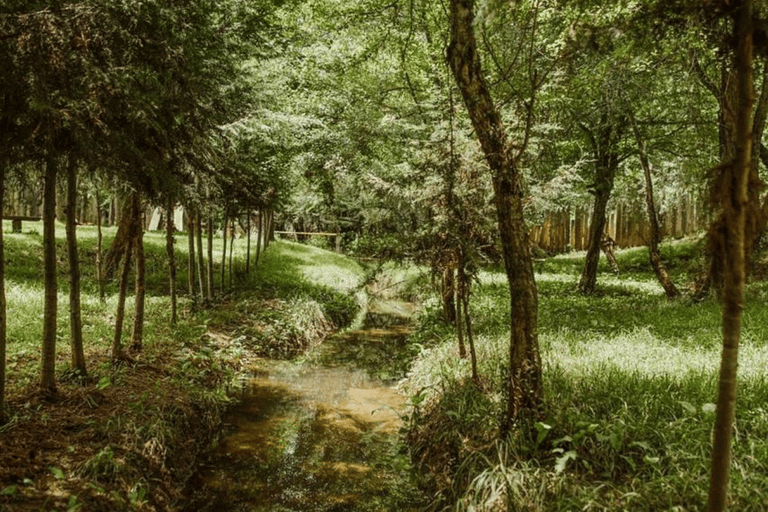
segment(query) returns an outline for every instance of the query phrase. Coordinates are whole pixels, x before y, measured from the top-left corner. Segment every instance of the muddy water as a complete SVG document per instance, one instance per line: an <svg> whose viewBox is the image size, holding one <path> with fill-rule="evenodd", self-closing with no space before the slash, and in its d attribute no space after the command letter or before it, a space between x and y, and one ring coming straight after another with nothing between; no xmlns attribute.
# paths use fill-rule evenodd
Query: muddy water
<svg viewBox="0 0 768 512"><path fill-rule="evenodd" d="M337 335L326 341L298 362L267 362L244 388L239 404L227 412L225 437L214 457L194 480L196 487L193 498L184 510L221 511L416 511L421 509L418 493L412 483L411 469L398 441L398 433L405 408L404 398L392 386L403 375L409 356L405 341L410 307L404 303L377 304L369 315L364 329Z"/></svg>

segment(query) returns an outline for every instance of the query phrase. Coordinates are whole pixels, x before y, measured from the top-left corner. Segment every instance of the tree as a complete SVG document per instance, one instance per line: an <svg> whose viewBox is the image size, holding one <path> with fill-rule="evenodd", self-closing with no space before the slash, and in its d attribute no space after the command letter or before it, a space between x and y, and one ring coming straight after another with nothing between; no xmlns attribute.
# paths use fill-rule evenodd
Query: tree
<svg viewBox="0 0 768 512"><path fill-rule="evenodd" d="M452 0L450 6L451 38L447 53L448 62L461 93L468 113L476 132L491 172L500 237L510 295L510 343L507 409L501 424L501 434L506 436L514 423L527 417L537 417L543 396L540 357L537 332L537 293L524 223L522 201L523 192L518 161L525 148L527 132L522 138L517 150L509 143L504 125L492 98L484 77L474 29L474 0Z"/></svg>
<svg viewBox="0 0 768 512"><path fill-rule="evenodd" d="M70 327L71 361L72 370L83 376L87 375L87 371L83 345L82 319L80 293L80 281L81 277L77 244L76 229L77 181L77 167L79 163L74 156L70 156L67 169L67 201L65 210L66 218L67 251L69 263L70 293L69 307L70 313Z"/></svg>
<svg viewBox="0 0 768 512"><path fill-rule="evenodd" d="M734 158L720 166L712 198L722 210L721 218L724 222L723 229L711 230L710 237L723 237L712 244L721 250L713 256L722 261L723 273L722 309L723 341L713 441L712 466L707 511L718 512L726 509L731 455L731 440L734 417L739 341L744 298L744 287L750 235L747 218L755 213L755 202L750 200L749 187L755 185L751 177L754 173L753 156L752 118L754 98L752 69L753 51L753 8L751 0L743 0L735 5L732 13L733 21L733 38L735 42L734 65L737 95L733 104L739 108L735 111L735 126L734 140L736 145Z"/></svg>

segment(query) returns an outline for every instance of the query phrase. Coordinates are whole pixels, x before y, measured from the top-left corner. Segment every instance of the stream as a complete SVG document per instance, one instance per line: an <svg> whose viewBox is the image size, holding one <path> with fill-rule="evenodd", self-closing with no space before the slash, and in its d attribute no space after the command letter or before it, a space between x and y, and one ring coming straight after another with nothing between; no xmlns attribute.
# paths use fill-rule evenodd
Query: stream
<svg viewBox="0 0 768 512"><path fill-rule="evenodd" d="M371 304L363 329L333 335L297 361L264 361L253 378L245 382L239 401L225 414L223 439L213 456L192 480L194 489L184 511L322 512L339 511L419 511L424 506L414 483L412 469L398 438L402 415L406 412L405 398L393 388L404 375L411 356L406 342L413 305L404 302L386 301Z"/></svg>

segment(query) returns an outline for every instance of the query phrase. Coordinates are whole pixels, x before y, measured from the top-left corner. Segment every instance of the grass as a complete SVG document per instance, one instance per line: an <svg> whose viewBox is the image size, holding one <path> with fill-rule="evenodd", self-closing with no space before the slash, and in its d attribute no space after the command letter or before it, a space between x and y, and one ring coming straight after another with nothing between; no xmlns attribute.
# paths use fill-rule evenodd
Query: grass
<svg viewBox="0 0 768 512"><path fill-rule="evenodd" d="M5 222L6 293L8 305L8 364L6 394L9 421L0 427L0 510L147 510L175 508L182 497L181 491L196 463L216 440L222 410L229 401L227 391L239 387L238 377L260 355L290 356L330 330L350 322L359 306L354 293L364 277L363 269L335 253L287 242L275 241L249 275L245 274L245 244L243 239L235 240L233 288L220 290L221 238L214 241L217 298L206 308L187 295L187 245L184 233L176 235L180 321L171 325L164 233L146 232L147 300L143 350L131 365L114 365L109 359L117 292L114 281L107 284L105 301L99 299L95 273L96 229L87 225L78 227L79 252L83 277L82 298L84 340L90 379L83 381L69 378L69 329L67 268L64 226L56 224L59 265L59 296L57 338L58 398L51 402L37 392L43 303L41 222L25 222L23 234L10 234L10 222ZM129 335L133 305L129 296L124 337ZM106 228L104 245L106 249L114 236L115 228Z"/></svg>
<svg viewBox="0 0 768 512"><path fill-rule="evenodd" d="M719 306L714 299L695 306L685 301L667 302L647 262L647 252L641 248L617 253L623 273L617 278L601 267L596 296L584 297L575 292L584 254L558 256L536 264L539 295L539 335L544 367L546 414L538 423L521 428L513 439L497 442L496 428L504 399L502 383L508 344L508 297L503 274L489 271L481 274L472 305L484 389L470 384L468 363L458 359L455 338L442 330L443 339L424 349L401 386L416 397L409 437L414 455L432 474L436 510L637 510L703 510L706 500L721 339ZM768 308L764 307L765 282L754 282L749 285L741 345L730 506L732 510L763 510L768 498L768 381L765 370L768 363ZM689 240L662 246L679 287L690 271L698 247ZM430 304L422 320L422 329L438 333L438 303Z"/></svg>

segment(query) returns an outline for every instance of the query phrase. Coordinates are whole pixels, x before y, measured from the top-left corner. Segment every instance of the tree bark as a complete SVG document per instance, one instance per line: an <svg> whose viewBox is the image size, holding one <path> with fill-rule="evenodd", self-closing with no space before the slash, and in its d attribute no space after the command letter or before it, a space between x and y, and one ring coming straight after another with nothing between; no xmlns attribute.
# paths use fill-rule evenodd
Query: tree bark
<svg viewBox="0 0 768 512"><path fill-rule="evenodd" d="M166 210L166 253L168 258L169 276L169 293L171 305L171 322L174 326L177 322L177 313L178 305L176 285L177 273L177 264L175 254L174 245L175 241L174 236L174 200L170 197L167 201Z"/></svg>
<svg viewBox="0 0 768 512"><path fill-rule="evenodd" d="M455 323L456 319L456 308L454 278L454 268L444 268L442 274L442 285L441 287L443 316L445 321L448 323Z"/></svg>
<svg viewBox="0 0 768 512"><path fill-rule="evenodd" d="M222 237L222 248L221 271L221 288L223 293L225 289L226 277L226 267L227 245L227 225L229 221L228 213L225 208L224 216L223 220Z"/></svg>
<svg viewBox="0 0 768 512"><path fill-rule="evenodd" d="M459 304L463 312L464 320L464 324L466 331L466 338L469 349L472 377L473 382L479 385L479 375L477 365L477 356L475 348L471 319L469 309L469 297L471 292L469 282L465 270L465 262L461 261L458 267L457 274L457 287L460 299ZM457 317L462 316L460 310Z"/></svg>
<svg viewBox="0 0 768 512"><path fill-rule="evenodd" d="M124 319L125 317L125 305L129 280L132 255L133 249L133 236L128 241L128 245L125 247L126 253L122 258L123 262L119 284L117 308L115 318L115 329L113 339L111 355L113 361L121 360L125 358L122 341Z"/></svg>
<svg viewBox="0 0 768 512"><path fill-rule="evenodd" d="M490 168L503 255L510 294L510 342L507 399L507 409L500 425L500 435L506 436L514 424L524 419L538 417L543 397L537 327L537 293L523 217L521 177L499 113L494 104L484 78L474 31L474 0L451 0L451 39L447 53L448 61Z"/></svg>
<svg viewBox="0 0 768 512"><path fill-rule="evenodd" d="M105 301L105 288L103 268L102 264L103 244L102 218L101 203L100 196L97 188L96 194L97 210L97 235L96 266L96 271L99 290L99 296L102 303Z"/></svg>
<svg viewBox="0 0 768 512"><path fill-rule="evenodd" d="M229 249L229 261L228 265L229 269L229 288L231 291L233 284L233 255L235 236L235 218L234 215L231 219L231 235Z"/></svg>
<svg viewBox="0 0 768 512"><path fill-rule="evenodd" d="M195 223L194 219L195 215L193 210L187 207L186 212L187 218L188 242L188 288L190 296L195 297L195 275L196 269L195 246Z"/></svg>
<svg viewBox="0 0 768 512"><path fill-rule="evenodd" d="M245 271L246 277L250 275L251 246L251 211L248 205L246 208L246 215L247 213L246 222L247 239L246 243L247 245L246 256L246 267Z"/></svg>
<svg viewBox="0 0 768 512"><path fill-rule="evenodd" d="M199 210L195 217L196 247L197 245L197 273L199 280L199 291L202 302L207 302L207 298L205 292L207 288L203 248L202 231L202 214Z"/></svg>
<svg viewBox="0 0 768 512"><path fill-rule="evenodd" d="M143 330L145 314L145 277L146 273L145 268L145 254L143 241L144 229L144 209L138 193L134 192L132 199L134 203L134 248L136 261L135 268L135 297L134 318L130 349L134 352L141 352L143 345Z"/></svg>
<svg viewBox="0 0 768 512"><path fill-rule="evenodd" d="M207 259L206 272L207 276L206 283L206 297L208 301L212 301L214 294L214 280L213 253L214 219L212 215L208 215L207 236Z"/></svg>
<svg viewBox="0 0 768 512"><path fill-rule="evenodd" d="M606 216L606 207L613 189L615 173L618 167L618 156L616 152L616 145L620 137L620 129L614 127L612 123L605 112L601 117L601 121L596 138L590 130L582 126L589 136L595 157L594 204L589 229L589 239L585 263L578 287L579 291L584 294L592 294L595 289L602 236L605 228Z"/></svg>
<svg viewBox="0 0 768 512"><path fill-rule="evenodd" d="M86 363L84 354L83 343L81 305L81 277L77 244L76 225L77 190L77 160L71 155L67 170L67 201L65 209L67 246L69 265L69 277L70 281L69 300L71 359L71 368L82 376L87 375Z"/></svg>
<svg viewBox="0 0 768 512"><path fill-rule="evenodd" d="M254 263L254 267L257 268L259 261L261 250L262 245L263 229L263 219L262 210L260 210L258 216L258 230L256 250L256 254Z"/></svg>
<svg viewBox="0 0 768 512"><path fill-rule="evenodd" d="M130 198L124 198L120 214L117 231L111 245L104 258L104 267L103 272L106 277L111 278L119 267L121 258L126 254L127 246L130 242L129 239L132 228L131 224L132 220L131 203Z"/></svg>
<svg viewBox="0 0 768 512"><path fill-rule="evenodd" d="M734 15L734 33L737 43L734 66L737 72L738 94L736 132L737 149L735 161L723 170L722 187L718 187L725 221L724 239L717 244L723 250L714 256L722 256L724 277L722 294L723 326L723 340L715 424L713 434L712 468L707 508L708 512L720 512L726 508L731 460L731 440L735 409L738 350L742 314L744 302L744 283L746 274L747 244L747 220L750 203L749 191L750 175L753 170L752 159L752 107L754 101L752 75L752 5L750 0L743 0Z"/></svg>
<svg viewBox="0 0 768 512"><path fill-rule="evenodd" d="M648 246L650 262L657 277L664 290L668 300L673 300L680 297L680 292L674 284L660 255L659 246L661 239L659 224L655 204L650 163L647 155L645 141L640 132L634 115L629 115L631 127L638 147L639 156L645 179L645 196L650 228L650 236L648 242Z"/></svg>
<svg viewBox="0 0 768 512"><path fill-rule="evenodd" d="M5 407L6 356L7 344L7 306L5 290L5 268L4 245L4 236L2 220L0 218L0 424L4 423L6 418ZM0 161L0 212L4 212L5 202L5 162Z"/></svg>
<svg viewBox="0 0 768 512"><path fill-rule="evenodd" d="M56 392L55 364L56 348L57 304L57 273L55 232L56 210L56 183L58 162L55 156L49 155L47 159L44 180L43 236L45 295L43 316L44 314L41 366L41 387L44 393L52 394Z"/></svg>
<svg viewBox="0 0 768 512"><path fill-rule="evenodd" d="M455 306L457 302L461 305L463 291L459 282L457 286L453 286L454 280L454 268L449 268L444 271L443 275L446 276L446 273L450 273L451 285L451 305L453 305L453 320L456 330L459 349L459 357L464 360L467 356L466 348L464 340L463 318L460 309L458 315Z"/></svg>

